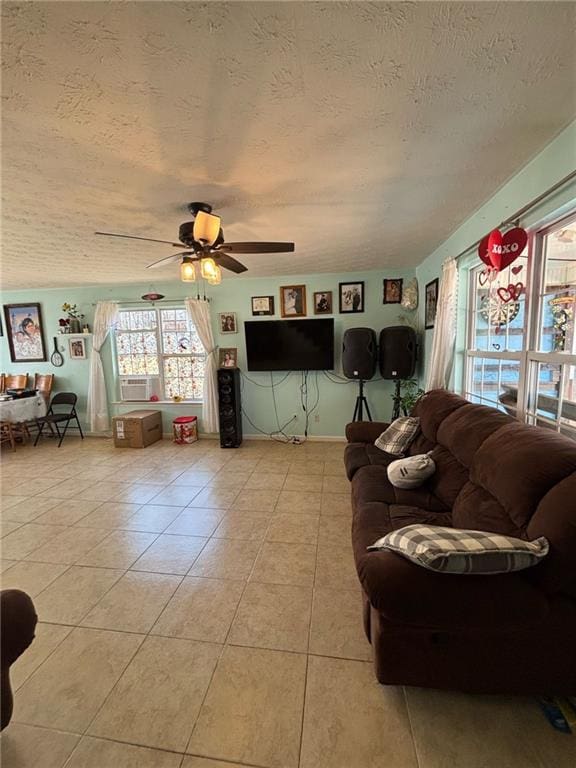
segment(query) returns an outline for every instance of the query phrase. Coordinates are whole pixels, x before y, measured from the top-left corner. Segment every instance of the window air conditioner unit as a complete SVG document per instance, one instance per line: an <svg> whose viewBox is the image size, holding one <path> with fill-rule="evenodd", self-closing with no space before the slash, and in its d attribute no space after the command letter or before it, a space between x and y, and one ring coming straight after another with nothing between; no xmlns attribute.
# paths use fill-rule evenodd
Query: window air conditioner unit
<svg viewBox="0 0 576 768"><path fill-rule="evenodd" d="M121 401L148 401L153 394L160 396L160 386L159 377L155 376L131 376L120 378Z"/></svg>

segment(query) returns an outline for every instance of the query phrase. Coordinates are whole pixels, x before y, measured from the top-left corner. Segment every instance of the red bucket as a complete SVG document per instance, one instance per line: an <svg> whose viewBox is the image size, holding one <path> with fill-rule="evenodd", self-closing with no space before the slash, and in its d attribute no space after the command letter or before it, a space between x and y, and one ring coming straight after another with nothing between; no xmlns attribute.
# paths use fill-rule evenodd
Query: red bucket
<svg viewBox="0 0 576 768"><path fill-rule="evenodd" d="M173 420L173 439L176 444L189 444L198 441L197 420L197 416L181 416Z"/></svg>

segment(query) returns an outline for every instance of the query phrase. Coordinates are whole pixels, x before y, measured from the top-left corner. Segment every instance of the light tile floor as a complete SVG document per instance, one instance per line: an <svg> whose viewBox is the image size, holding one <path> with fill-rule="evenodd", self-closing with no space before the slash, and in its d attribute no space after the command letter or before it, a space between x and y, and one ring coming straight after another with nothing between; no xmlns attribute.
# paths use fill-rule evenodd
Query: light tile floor
<svg viewBox="0 0 576 768"><path fill-rule="evenodd" d="M553 732L531 699L481 696L379 686L373 675L370 647L361 629L361 601L350 549L350 500L343 469L341 443L309 443L298 447L259 441L247 442L238 450L222 451L214 440L179 447L165 440L144 450L115 449L109 440L67 438L60 450L51 441L2 454L2 587L21 588L33 596L40 619L35 643L14 666L15 717L0 739L4 768L352 768L572 768L576 763L576 738Z"/></svg>

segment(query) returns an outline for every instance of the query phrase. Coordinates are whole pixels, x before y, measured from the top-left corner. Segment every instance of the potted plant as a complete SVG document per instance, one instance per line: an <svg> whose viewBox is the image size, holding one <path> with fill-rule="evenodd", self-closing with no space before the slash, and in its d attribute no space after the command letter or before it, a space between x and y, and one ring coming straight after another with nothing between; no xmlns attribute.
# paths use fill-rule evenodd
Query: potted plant
<svg viewBox="0 0 576 768"><path fill-rule="evenodd" d="M80 313L76 304L63 303L62 307L62 311L66 312L67 314L69 333L73 334L77 334L81 333L81 320L84 318L84 314ZM60 323L62 325L61 320Z"/></svg>
<svg viewBox="0 0 576 768"><path fill-rule="evenodd" d="M417 380L413 379L401 380L397 392L393 396L394 404L396 407L396 399L399 406L399 411L405 415L409 415L412 411L419 398L424 394L424 390L419 387Z"/></svg>

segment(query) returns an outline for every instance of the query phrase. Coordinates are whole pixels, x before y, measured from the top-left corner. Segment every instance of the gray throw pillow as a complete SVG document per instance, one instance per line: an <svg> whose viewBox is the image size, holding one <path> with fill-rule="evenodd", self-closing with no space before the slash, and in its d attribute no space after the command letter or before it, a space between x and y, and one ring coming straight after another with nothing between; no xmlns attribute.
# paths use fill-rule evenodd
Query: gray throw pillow
<svg viewBox="0 0 576 768"><path fill-rule="evenodd" d="M419 454L409 457L396 460L390 463L387 468L388 479L393 486L402 489L412 489L417 488L423 484L427 479L433 475L436 469L435 463L429 454Z"/></svg>
<svg viewBox="0 0 576 768"><path fill-rule="evenodd" d="M368 551L390 550L427 569L439 572L457 574L485 575L505 573L524 569L536 564L548 553L549 545L546 538L540 537L530 542L501 534L472 530L414 524L389 533L367 548Z"/></svg>
<svg viewBox="0 0 576 768"><path fill-rule="evenodd" d="M416 435L419 429L420 421L419 417L400 417L390 424L390 426L375 440L375 446L391 455L399 456L403 456L405 452Z"/></svg>

